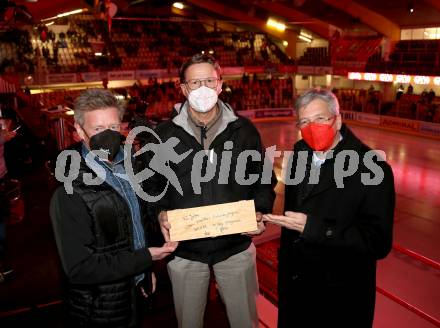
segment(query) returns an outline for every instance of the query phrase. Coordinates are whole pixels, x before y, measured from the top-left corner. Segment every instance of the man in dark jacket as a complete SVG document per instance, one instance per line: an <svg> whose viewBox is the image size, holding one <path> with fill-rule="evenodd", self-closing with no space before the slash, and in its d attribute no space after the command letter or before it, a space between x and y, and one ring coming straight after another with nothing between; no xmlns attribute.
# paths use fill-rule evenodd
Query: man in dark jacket
<svg viewBox="0 0 440 328"><path fill-rule="evenodd" d="M371 327L374 315L375 297L376 261L387 256L391 248L395 196L393 175L390 166L375 152L362 143L341 121L337 99L330 91L313 89L298 98L296 104L298 123L303 139L296 143L285 178L285 215L265 215L264 219L282 227L279 261L279 314L278 327Z"/></svg>
<svg viewBox="0 0 440 328"><path fill-rule="evenodd" d="M174 150L181 156L189 154L177 163L170 163L169 168L174 172L178 182L178 187L169 176L164 177L171 183L163 198L156 203L156 211L165 240L169 240L169 231L170 225L167 218L167 210L195 207L253 199L255 203L258 230L249 234L236 234L212 238L206 238L180 242L175 254L175 258L168 263L168 271L171 279L175 306L179 327L194 328L202 328L210 276L210 271L212 267L220 293L225 304L229 321L232 328L258 327L258 319L256 304L256 298L259 292L256 271L256 251L250 235L263 233L262 214L271 212L275 195L273 189L272 170L266 184L262 183L263 161L264 154L259 133L250 121L236 115L230 107L218 99L222 84L219 64L211 56L195 55L183 65L180 72L181 90L188 101L184 102L172 119L159 125L156 130L163 144L169 144L172 137L177 139ZM236 181L236 177L242 175L237 168L237 157L246 150L253 152L257 157L245 161L244 174L245 182ZM155 194L161 194L158 181L152 178L150 185L157 188ZM261 177L248 184L251 175ZM199 182L194 184L194 178L199 175ZM220 165L230 160L230 165ZM221 170L221 166L230 170Z"/></svg>
<svg viewBox="0 0 440 328"><path fill-rule="evenodd" d="M51 201L50 212L57 244L63 268L67 277L68 287L66 298L69 325L73 327L134 327L137 323L136 299L141 295L145 297L153 291L155 282L149 270L153 260L162 259L175 250L177 243L168 243L161 247L148 247L148 241L145 237L143 203L139 201L125 171L124 157L132 154L125 154L121 146L120 125L124 110L111 92L106 90L89 89L79 96L75 104L75 128L83 142L76 147L60 154L57 161L56 177L66 182L56 190ZM62 168L69 156L71 161L69 166Z"/></svg>

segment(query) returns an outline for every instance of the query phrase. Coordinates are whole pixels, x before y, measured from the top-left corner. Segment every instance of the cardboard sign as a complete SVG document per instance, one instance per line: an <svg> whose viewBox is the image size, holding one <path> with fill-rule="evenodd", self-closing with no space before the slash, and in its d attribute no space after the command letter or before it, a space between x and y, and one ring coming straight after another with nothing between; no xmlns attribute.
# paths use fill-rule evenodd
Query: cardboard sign
<svg viewBox="0 0 440 328"><path fill-rule="evenodd" d="M168 220L171 226L170 233L170 237L171 241L179 241L220 236L257 230L255 206L253 200L248 200L229 203L168 211Z"/></svg>

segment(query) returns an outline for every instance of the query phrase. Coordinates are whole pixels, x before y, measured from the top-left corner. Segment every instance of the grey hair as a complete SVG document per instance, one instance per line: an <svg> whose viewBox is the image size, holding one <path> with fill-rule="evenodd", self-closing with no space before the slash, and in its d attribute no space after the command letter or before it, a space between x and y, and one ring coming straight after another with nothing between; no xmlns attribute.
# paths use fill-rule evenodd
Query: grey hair
<svg viewBox="0 0 440 328"><path fill-rule="evenodd" d="M118 110L120 119L122 120L124 113L125 109L123 103L119 101L111 91L104 89L88 89L84 91L76 98L74 106L74 118L75 122L82 126L84 125L84 114L91 111L96 110L108 108L115 108Z"/></svg>
<svg viewBox="0 0 440 328"><path fill-rule="evenodd" d="M295 108L298 114L300 109L310 104L313 100L319 99L327 103L328 108L331 113L335 115L339 115L339 104L338 100L334 94L329 90L318 88L314 88L307 91L297 98L295 102Z"/></svg>

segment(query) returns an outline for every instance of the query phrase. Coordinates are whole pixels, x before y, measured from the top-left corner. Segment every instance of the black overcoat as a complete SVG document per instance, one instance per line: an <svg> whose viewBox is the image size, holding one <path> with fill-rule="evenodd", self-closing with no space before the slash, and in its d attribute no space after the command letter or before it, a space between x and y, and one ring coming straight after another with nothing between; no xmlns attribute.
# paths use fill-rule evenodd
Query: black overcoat
<svg viewBox="0 0 440 328"><path fill-rule="evenodd" d="M291 185L286 179L285 200L285 211L301 212L307 214L307 222L302 234L295 231L283 228L281 237L278 284L279 294L279 327L371 327L374 315L375 297L376 261L387 256L392 246L392 233L395 198L393 173L389 165L382 159L372 155L369 148L360 141L344 124L341 129L342 139L334 149L332 158L327 158L319 171L319 183L309 184L309 179L312 168L312 151L302 139L295 144L290 173ZM354 158L357 153L359 160L358 167L351 176L345 177L342 181L337 177L341 170L351 170L348 166L349 156ZM305 176L301 183L294 180L300 172L305 167ZM299 151L307 152L308 156L301 157ZM352 165L356 164L356 159L350 159ZM380 183L374 183L376 177Z"/></svg>

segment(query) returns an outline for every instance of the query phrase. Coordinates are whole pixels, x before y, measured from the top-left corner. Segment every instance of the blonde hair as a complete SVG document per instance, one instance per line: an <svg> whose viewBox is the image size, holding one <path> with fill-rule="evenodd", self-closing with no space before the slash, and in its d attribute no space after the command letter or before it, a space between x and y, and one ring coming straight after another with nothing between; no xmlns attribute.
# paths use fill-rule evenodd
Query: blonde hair
<svg viewBox="0 0 440 328"><path fill-rule="evenodd" d="M84 121L84 114L91 111L100 109L109 108L115 108L118 110L120 119L122 120L125 110L123 103L119 101L111 91L104 89L88 89L84 91L76 98L74 106L74 121L83 127Z"/></svg>

